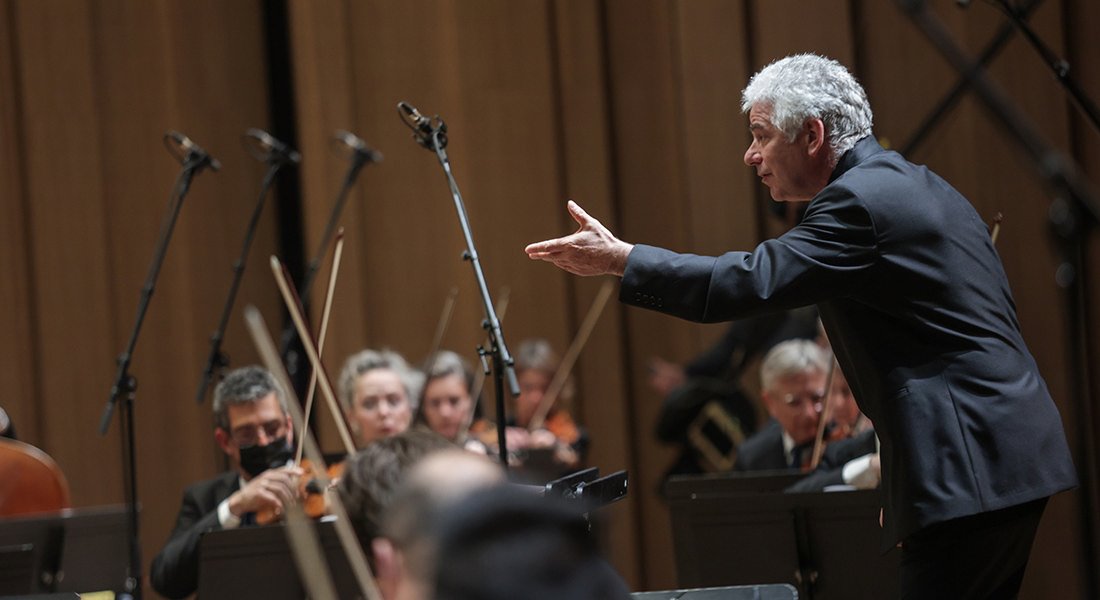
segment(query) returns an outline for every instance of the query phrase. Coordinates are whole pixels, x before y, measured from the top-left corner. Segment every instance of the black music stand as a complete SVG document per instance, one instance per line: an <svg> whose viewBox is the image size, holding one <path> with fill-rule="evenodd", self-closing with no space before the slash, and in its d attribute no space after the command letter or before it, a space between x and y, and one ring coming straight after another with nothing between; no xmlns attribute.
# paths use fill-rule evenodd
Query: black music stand
<svg viewBox="0 0 1100 600"><path fill-rule="evenodd" d="M635 600L797 600L798 592L794 587L786 584L767 584L763 585L737 586L646 592L637 592L630 595Z"/></svg>
<svg viewBox="0 0 1100 600"><path fill-rule="evenodd" d="M306 596L292 553L288 545L284 524L212 531L204 535L200 543L200 556L198 596L204 600L255 598L298 600ZM354 598L360 596L360 589L337 537L333 522L323 521L312 525L317 529L327 563L330 567L337 593L342 598Z"/></svg>
<svg viewBox="0 0 1100 600"><path fill-rule="evenodd" d="M9 549L8 555L0 554L0 595L9 594L43 593L49 591L66 592L121 591L129 565L127 524L129 519L129 508L125 505L83 509L69 509L60 512L24 516L0 520L0 547ZM8 578L28 556L14 549L27 545L31 546L32 567L37 583L35 588L16 591L6 585ZM16 564L7 564L9 557Z"/></svg>
<svg viewBox="0 0 1100 600"><path fill-rule="evenodd" d="M774 492L745 493L728 483L735 478L683 478L670 482L668 488L679 584L687 588L782 583L796 587L802 597L812 600L889 598L898 595L897 568L900 557L898 552L880 553L881 531L878 520L881 503L879 491L861 491L797 494Z"/></svg>
<svg viewBox="0 0 1100 600"><path fill-rule="evenodd" d="M0 596L49 593L55 591L64 535L64 530L57 515L50 517L22 517L0 521Z"/></svg>

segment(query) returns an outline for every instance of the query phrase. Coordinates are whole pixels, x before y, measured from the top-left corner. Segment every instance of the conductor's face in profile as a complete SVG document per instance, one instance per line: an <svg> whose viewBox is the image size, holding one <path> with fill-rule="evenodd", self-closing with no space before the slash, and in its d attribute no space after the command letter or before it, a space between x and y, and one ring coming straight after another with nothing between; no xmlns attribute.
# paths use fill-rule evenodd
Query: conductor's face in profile
<svg viewBox="0 0 1100 600"><path fill-rule="evenodd" d="M812 441L815 437L821 413L826 377L821 370L815 368L778 378L769 389L764 390L762 394L769 412L794 441L797 446Z"/></svg>
<svg viewBox="0 0 1100 600"><path fill-rule="evenodd" d="M749 125L752 141L744 156L744 163L754 168L762 183L768 187L772 198L777 201L803 201L811 199L827 184L833 166L829 158L829 150L824 138L824 127L820 119L807 119L791 139L788 134L774 125L771 106L759 103L753 105L749 113Z"/></svg>

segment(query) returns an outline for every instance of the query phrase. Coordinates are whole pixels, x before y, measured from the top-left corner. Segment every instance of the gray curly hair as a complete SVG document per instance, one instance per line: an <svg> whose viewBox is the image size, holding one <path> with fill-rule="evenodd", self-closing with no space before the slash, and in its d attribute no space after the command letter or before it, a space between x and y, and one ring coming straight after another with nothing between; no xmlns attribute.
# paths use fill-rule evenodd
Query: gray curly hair
<svg viewBox="0 0 1100 600"><path fill-rule="evenodd" d="M817 118L823 121L834 165L860 139L872 133L873 115L865 91L845 67L835 60L812 54L797 54L773 62L754 75L742 93L741 110L746 113L756 104L770 106L772 125L783 132L789 141L793 141L807 119Z"/></svg>
<svg viewBox="0 0 1100 600"><path fill-rule="evenodd" d="M778 344L769 351L763 360L760 368L761 384L762 390L769 391L774 390L777 382L784 378L810 371L827 372L831 356L813 341L801 339L793 339Z"/></svg>
<svg viewBox="0 0 1100 600"><path fill-rule="evenodd" d="M213 407L215 426L228 431L230 426L228 415L229 406L251 404L274 392L284 415L287 414L286 398L282 387L270 372L260 366L246 366L232 371L216 386L213 399Z"/></svg>
<svg viewBox="0 0 1100 600"><path fill-rule="evenodd" d="M346 361L339 376L339 396L345 410L349 410L352 406L356 380L359 376L376 369L388 369L394 371L403 384L411 409L416 410L418 403L424 378L419 371L409 366L405 359L398 353L388 349L376 350L366 349L350 356Z"/></svg>

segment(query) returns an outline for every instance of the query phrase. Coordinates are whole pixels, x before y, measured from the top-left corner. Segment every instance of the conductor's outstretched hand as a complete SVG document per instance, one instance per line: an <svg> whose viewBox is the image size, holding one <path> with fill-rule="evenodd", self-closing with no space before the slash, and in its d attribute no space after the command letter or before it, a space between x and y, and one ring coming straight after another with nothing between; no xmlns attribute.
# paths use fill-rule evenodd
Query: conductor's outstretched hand
<svg viewBox="0 0 1100 600"><path fill-rule="evenodd" d="M567 205L569 213L580 226L578 230L571 235L535 243L529 245L524 249L531 259L548 261L562 269L577 275L586 276L610 274L622 276L633 245L619 240L597 220L589 215L578 205L570 199Z"/></svg>

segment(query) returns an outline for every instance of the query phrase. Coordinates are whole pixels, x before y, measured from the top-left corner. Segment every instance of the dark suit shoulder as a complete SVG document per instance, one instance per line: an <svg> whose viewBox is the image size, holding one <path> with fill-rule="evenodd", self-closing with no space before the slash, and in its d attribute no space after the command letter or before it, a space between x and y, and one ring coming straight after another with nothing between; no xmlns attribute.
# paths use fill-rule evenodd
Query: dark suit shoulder
<svg viewBox="0 0 1100 600"><path fill-rule="evenodd" d="M746 439L739 447L733 471L773 470L784 469L788 467L783 449L782 432L780 425L775 421L770 421L763 429Z"/></svg>

